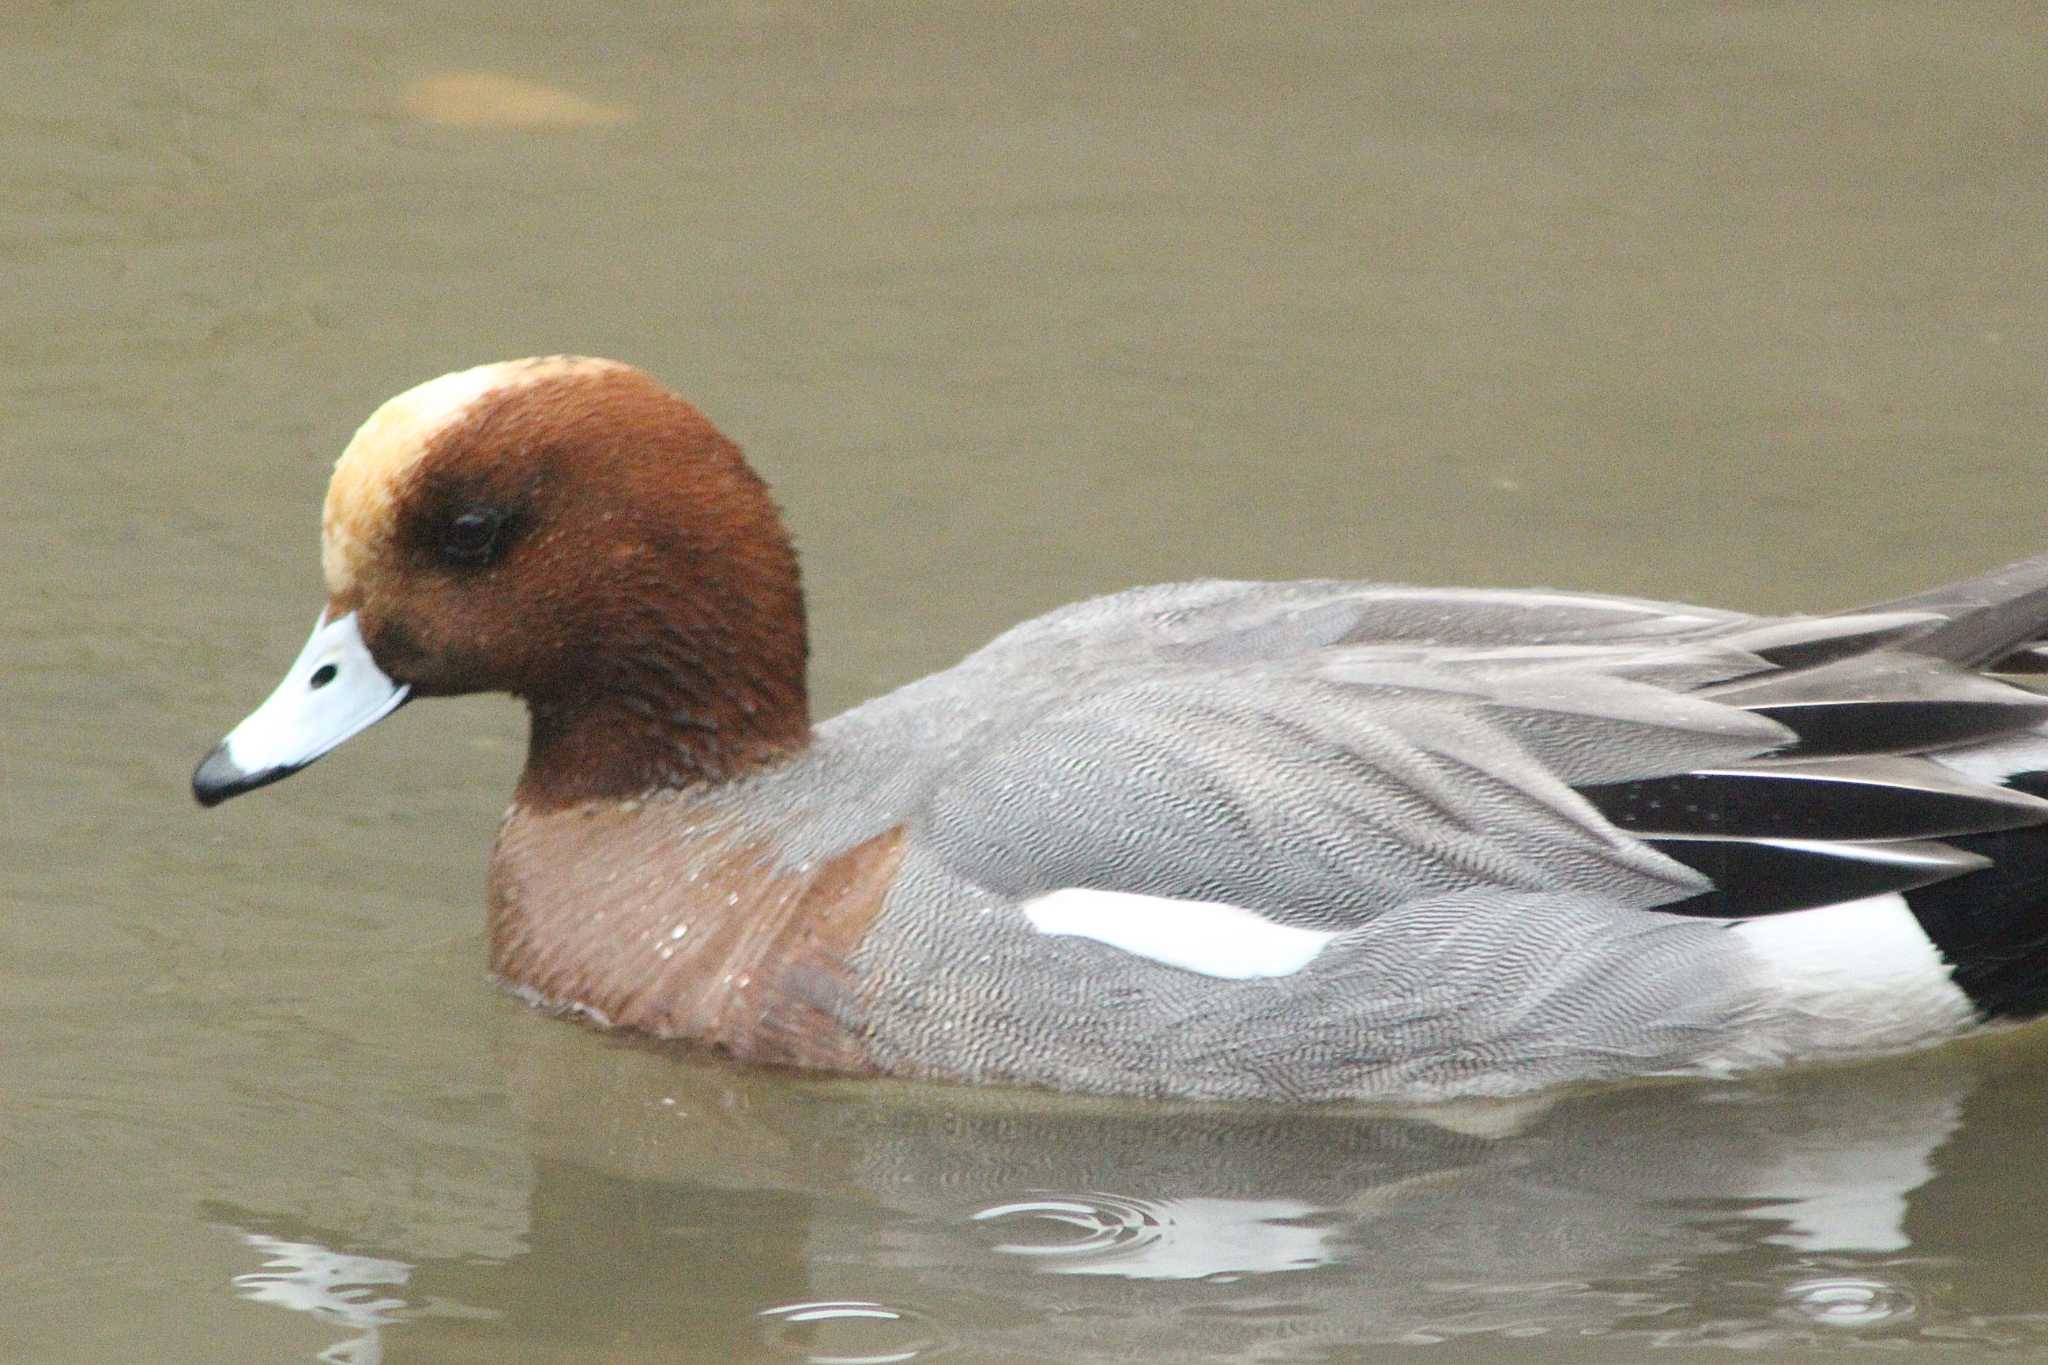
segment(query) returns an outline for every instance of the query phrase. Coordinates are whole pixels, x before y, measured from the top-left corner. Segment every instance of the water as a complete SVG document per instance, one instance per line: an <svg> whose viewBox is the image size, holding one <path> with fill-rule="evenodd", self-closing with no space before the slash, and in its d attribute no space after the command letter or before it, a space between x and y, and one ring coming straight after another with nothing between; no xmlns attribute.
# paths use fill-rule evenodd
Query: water
<svg viewBox="0 0 2048 1365"><path fill-rule="evenodd" d="M545 350L620 354L675 382L744 442L780 492L807 558L823 710L943 665L1021 616L1095 590L1204 573L1585 586L1774 610L1874 600L2044 544L2036 442L2048 412L2048 163L2039 155L2048 46L2027 9L1853 5L1123 6L559 6L378 4L48 3L1 18L0 543L9 575L0 682L0 1358L25 1360L1366 1359L1451 1340L1461 1361L1923 1353L1964 1360L2048 1351L2048 1251L2028 1192L2048 1103L2048 1043L2034 1031L1892 1063L1715 1086L1650 1086L1440 1113L1177 1109L756 1075L621 1044L529 1013L483 978L481 861L519 758L520 718L496 699L417 706L286 786L201 814L184 793L191 762L273 685L319 605L314 524L325 468L354 424L388 393L457 365Z"/></svg>

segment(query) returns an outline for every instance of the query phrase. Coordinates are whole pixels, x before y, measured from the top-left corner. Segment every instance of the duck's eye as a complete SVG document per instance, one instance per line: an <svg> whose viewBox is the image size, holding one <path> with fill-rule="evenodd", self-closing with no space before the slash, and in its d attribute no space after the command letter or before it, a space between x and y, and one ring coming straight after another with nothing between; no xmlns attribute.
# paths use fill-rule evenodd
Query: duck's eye
<svg viewBox="0 0 2048 1365"><path fill-rule="evenodd" d="M441 558L452 565L479 566L492 562L503 551L508 517L502 510L485 507L473 507L458 513L445 524L438 547Z"/></svg>

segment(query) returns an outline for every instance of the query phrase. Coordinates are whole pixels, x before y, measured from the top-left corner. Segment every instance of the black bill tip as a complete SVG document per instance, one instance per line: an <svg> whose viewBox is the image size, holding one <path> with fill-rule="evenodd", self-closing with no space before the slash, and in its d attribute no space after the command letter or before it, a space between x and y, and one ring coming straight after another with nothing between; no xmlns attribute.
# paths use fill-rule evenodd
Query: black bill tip
<svg viewBox="0 0 2048 1365"><path fill-rule="evenodd" d="M280 780L297 770L292 767L274 767L251 773L242 769L231 756L224 741L200 761L192 776L192 790L195 800L203 807L212 808L233 797Z"/></svg>

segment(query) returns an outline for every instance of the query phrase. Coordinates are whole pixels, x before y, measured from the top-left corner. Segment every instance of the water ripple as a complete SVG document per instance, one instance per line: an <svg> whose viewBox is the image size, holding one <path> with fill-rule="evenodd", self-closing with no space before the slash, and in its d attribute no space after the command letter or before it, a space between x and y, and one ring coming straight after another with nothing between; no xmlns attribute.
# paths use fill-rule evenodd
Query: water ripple
<svg viewBox="0 0 2048 1365"><path fill-rule="evenodd" d="M990 1246L998 1254L1027 1258L1051 1273L1112 1275L1143 1279L1226 1279L1243 1275L1304 1269L1338 1259L1328 1243L1330 1227L1318 1221L1327 1211L1297 1201L1200 1198L1149 1200L1098 1192L1076 1194L1036 1191L1023 1198L986 1207L970 1216L975 1223L1001 1226L1010 1238Z"/></svg>
<svg viewBox="0 0 2048 1365"><path fill-rule="evenodd" d="M1000 1223L1046 1236L1042 1239L997 1243L992 1250L1009 1255L1052 1258L1089 1258L1148 1245L1161 1239L1169 1216L1144 1201L1103 1194L1090 1194L1085 1196L1032 1198L991 1206L973 1213L972 1220L979 1223Z"/></svg>
<svg viewBox="0 0 2048 1365"><path fill-rule="evenodd" d="M810 1365L895 1365L930 1353L944 1343L938 1329L921 1313L864 1300L836 1300L793 1303L760 1310L757 1316L765 1321L764 1335L771 1346Z"/></svg>
<svg viewBox="0 0 2048 1365"><path fill-rule="evenodd" d="M1800 1319L1839 1328L1861 1328L1902 1323L1916 1316L1920 1304L1911 1292L1881 1280L1849 1276L1810 1279L1790 1285L1784 1290L1785 1312Z"/></svg>

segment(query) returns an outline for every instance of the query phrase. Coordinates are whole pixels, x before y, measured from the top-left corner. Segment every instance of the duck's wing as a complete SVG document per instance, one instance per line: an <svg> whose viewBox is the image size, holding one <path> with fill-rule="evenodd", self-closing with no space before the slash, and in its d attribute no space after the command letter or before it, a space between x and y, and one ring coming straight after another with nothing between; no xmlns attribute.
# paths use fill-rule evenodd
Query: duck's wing
<svg viewBox="0 0 2048 1365"><path fill-rule="evenodd" d="M1663 755L1643 760L1659 772L1692 758L1732 764L1776 748L1790 737L1777 722L1651 687L1604 679L1600 697L1528 695L1503 704L1474 676L1349 651L1332 656L1326 668L1274 665L1164 672L1050 710L951 772L931 797L920 834L956 873L1015 900L1076 888L1248 907L1283 924L1342 929L1409 900L1483 888L1575 890L1644 906L1705 892L1706 880L1613 825L1572 788L1568 775L1605 779L1629 770L1609 757L1620 746Z"/></svg>
<svg viewBox="0 0 2048 1365"><path fill-rule="evenodd" d="M1785 1059L1896 1050L2048 1007L2048 789L2048 701L1979 671L2039 635L2038 623L1969 624L1969 595L1833 617L1765 620L1613 599L1332 585L1207 585L1107 598L1019 629L958 675L937 677L919 713L978 718L944 725L938 768L863 768L841 811L869 804L908 827L903 878L871 955L897 981L964 980L963 988L876 989L873 1037L933 1074L1005 1077L1083 1089L1228 1098L1508 1093L1565 1080L1678 1071L1724 1072ZM948 1022L966 1000L974 1027Z"/></svg>
<svg viewBox="0 0 2048 1365"><path fill-rule="evenodd" d="M1288 585L1295 598L1245 604L1222 594L1167 615L1149 666L1119 685L1046 709L950 771L932 792L921 834L957 874L1020 901L1075 888L1248 908L1282 925L1338 929L1429 896L1490 892L1594 895L1611 905L1740 919L1931 885L1985 866L1984 856L1952 841L2048 821L2048 802L1924 756L1999 741L2048 721L2048 700L1977 673L1974 665L2040 632L2009 620L1994 630L1957 628L1983 606L1905 605L1835 617L1761 621L1656 604L1568 595ZM1973 644L1962 660L1922 643L1968 635Z"/></svg>

